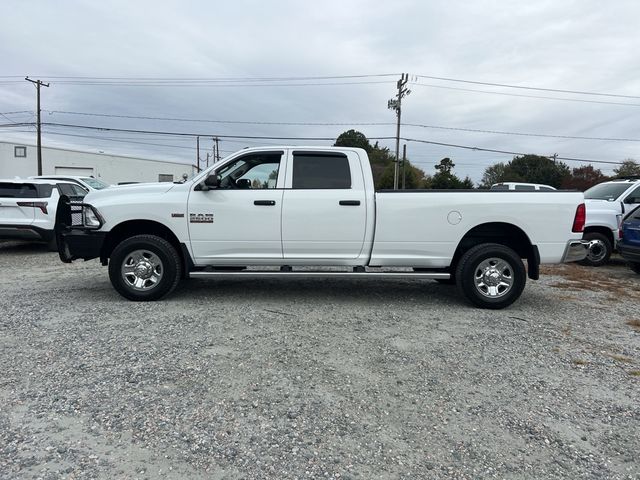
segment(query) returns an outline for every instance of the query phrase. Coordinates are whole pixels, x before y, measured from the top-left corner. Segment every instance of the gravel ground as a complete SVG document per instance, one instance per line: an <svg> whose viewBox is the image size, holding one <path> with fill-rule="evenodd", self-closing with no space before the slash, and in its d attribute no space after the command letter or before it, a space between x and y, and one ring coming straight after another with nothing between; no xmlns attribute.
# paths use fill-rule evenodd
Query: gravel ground
<svg viewBox="0 0 640 480"><path fill-rule="evenodd" d="M109 285L106 270L95 261L67 265L39 246L5 243L0 250L0 478L173 478L246 479L333 478L352 479L395 478L471 479L488 478L640 478L640 278L619 262L597 270L574 266L546 267L542 281L530 282L519 302L504 311L487 311L470 308L451 287L424 280L191 280L165 302L133 303L120 298Z"/></svg>

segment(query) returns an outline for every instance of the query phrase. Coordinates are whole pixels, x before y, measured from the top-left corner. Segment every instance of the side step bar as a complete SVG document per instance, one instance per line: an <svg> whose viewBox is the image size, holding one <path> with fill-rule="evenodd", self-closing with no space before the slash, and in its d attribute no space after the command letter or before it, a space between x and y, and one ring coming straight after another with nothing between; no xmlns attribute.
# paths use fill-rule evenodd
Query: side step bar
<svg viewBox="0 0 640 480"><path fill-rule="evenodd" d="M450 279L450 273L430 272L394 271L366 272L368 271L288 271L256 270L244 270L242 271L194 271L189 273L189 278L210 278L233 277L281 277L302 278L353 277L380 278L410 278L439 279L446 280Z"/></svg>

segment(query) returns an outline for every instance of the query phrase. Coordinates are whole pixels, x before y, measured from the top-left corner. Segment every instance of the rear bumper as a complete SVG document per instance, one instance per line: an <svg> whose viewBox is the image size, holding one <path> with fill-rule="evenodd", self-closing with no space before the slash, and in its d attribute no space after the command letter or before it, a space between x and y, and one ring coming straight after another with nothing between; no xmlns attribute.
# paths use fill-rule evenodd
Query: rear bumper
<svg viewBox="0 0 640 480"><path fill-rule="evenodd" d="M617 246L618 251L622 257L626 260L630 262L636 262L640 263L640 247L633 246L625 244L624 241L620 241Z"/></svg>
<svg viewBox="0 0 640 480"><path fill-rule="evenodd" d="M60 258L64 263L69 263L77 259L81 259L88 260L100 257L107 232L81 229L69 229L59 233L57 238L58 244L58 250Z"/></svg>
<svg viewBox="0 0 640 480"><path fill-rule="evenodd" d="M30 225L4 225L0 225L0 239L9 239L28 240L49 242L54 236L54 230L48 230L38 227Z"/></svg>
<svg viewBox="0 0 640 480"><path fill-rule="evenodd" d="M579 261L585 259L587 255L590 242L582 240L576 240L568 242L563 255L561 262L563 263L574 262Z"/></svg>

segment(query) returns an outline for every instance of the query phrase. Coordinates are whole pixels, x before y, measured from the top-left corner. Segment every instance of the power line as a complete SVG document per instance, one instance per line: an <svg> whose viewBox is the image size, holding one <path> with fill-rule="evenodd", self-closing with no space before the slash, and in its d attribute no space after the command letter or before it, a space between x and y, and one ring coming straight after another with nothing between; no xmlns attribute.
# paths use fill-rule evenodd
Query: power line
<svg viewBox="0 0 640 480"><path fill-rule="evenodd" d="M437 80L462 83L482 85L509 88L529 90L563 93L598 96L623 98L636 99L640 99L640 96L607 93L575 90L537 87L516 85L503 83L496 83L468 80L434 76L422 75L416 75L416 77Z"/></svg>
<svg viewBox="0 0 640 480"><path fill-rule="evenodd" d="M329 80L344 79L376 78L377 77L394 77L398 75L397 73L381 73L379 74L336 75L324 76L272 76L236 77L231 76L227 77L170 77L136 76L103 77L95 76L51 76L41 75L44 78L60 80L81 81L89 80L100 81L156 81L160 82L164 81L179 82L237 82L242 81L246 82L287 81ZM20 76L0 76L0 78L23 78Z"/></svg>
<svg viewBox="0 0 640 480"><path fill-rule="evenodd" d="M324 141L334 141L334 137L296 137L274 136L234 135L225 135L201 133L173 132L115 128L68 124L52 123L43 123L43 125L58 127L85 129L103 131L123 132L156 135L168 135L198 137L196 136L225 138L246 139L285 140ZM471 150L513 155L527 155L528 153L487 148L431 141L427 140L401 137L401 140L419 143L437 145ZM598 163L620 165L622 162L557 156L556 158L561 160L592 163ZM395 137L384 136L382 137L369 137L370 140L395 140ZM553 157L548 155L540 155L549 158Z"/></svg>
<svg viewBox="0 0 640 480"><path fill-rule="evenodd" d="M406 138L402 138L402 140L412 142L437 145L470 150L488 152L522 156L532 154L528 153L511 151L493 149L471 146L446 143L425 140ZM621 165L621 162L587 159L546 155L537 155L551 159L552 158L569 161L610 164L617 165Z"/></svg>
<svg viewBox="0 0 640 480"><path fill-rule="evenodd" d="M554 97L535 95L531 95L492 91L443 86L439 85L427 84L412 82L411 85L433 88L436 88L449 90L470 92L515 97L539 99L584 103L599 104L639 107L640 107L640 104L630 103L590 100L561 97Z"/></svg>
<svg viewBox="0 0 640 480"><path fill-rule="evenodd" d="M139 119L146 120L168 121L198 123L229 124L260 125L294 126L396 126L396 122L280 122L258 121L225 120L209 119L200 119L173 117L126 115L98 113L51 110L47 112L51 114L56 114L113 118ZM607 141L626 142L640 142L640 139L607 137L598 137L563 135L493 130L465 128L463 127L453 127L412 123L403 123L404 126L422 128L494 134L549 138Z"/></svg>

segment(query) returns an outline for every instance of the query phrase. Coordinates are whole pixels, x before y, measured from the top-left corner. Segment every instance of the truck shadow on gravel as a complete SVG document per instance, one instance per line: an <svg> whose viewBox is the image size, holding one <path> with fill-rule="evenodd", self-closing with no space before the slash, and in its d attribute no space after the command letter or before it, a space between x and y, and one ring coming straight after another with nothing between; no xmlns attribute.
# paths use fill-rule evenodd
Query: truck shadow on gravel
<svg viewBox="0 0 640 480"><path fill-rule="evenodd" d="M425 304L452 304L471 307L458 293L456 287L451 285L442 285L434 281L426 280L410 280L350 279L346 278L336 279L280 279L271 280L231 279L220 280L212 279L193 279L185 281L165 301L191 302L196 299L213 301L220 298L239 300L245 297L247 302L279 301L284 303L299 302L355 302L378 303L387 305L391 302L408 302Z"/></svg>

